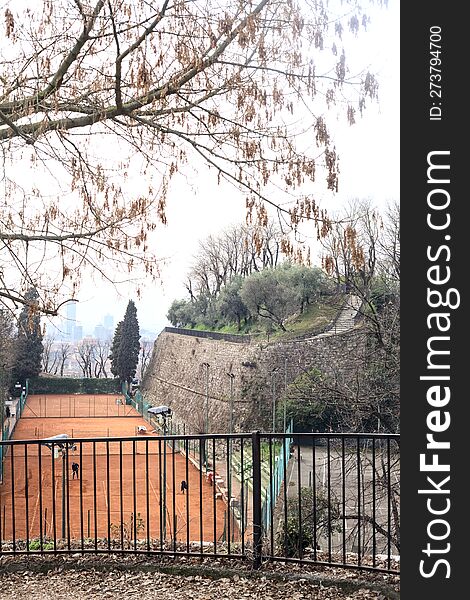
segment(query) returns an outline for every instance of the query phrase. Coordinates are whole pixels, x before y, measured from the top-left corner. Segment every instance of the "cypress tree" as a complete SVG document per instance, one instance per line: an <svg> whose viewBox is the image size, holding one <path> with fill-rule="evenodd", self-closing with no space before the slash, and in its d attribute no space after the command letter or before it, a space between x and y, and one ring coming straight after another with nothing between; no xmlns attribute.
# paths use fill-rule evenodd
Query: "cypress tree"
<svg viewBox="0 0 470 600"><path fill-rule="evenodd" d="M111 354L111 371L115 377L119 377L121 381L125 381L130 382L135 375L138 363L140 348L140 336L139 325L137 317L137 310L134 302L131 299L128 304L124 318L116 327Z"/></svg>
<svg viewBox="0 0 470 600"><path fill-rule="evenodd" d="M13 370L14 380L24 384L26 379L37 376L41 371L43 348L43 335L41 330L40 315L38 308L38 300L39 296L35 288L30 288L25 295L26 302L20 314L18 324L18 330L16 342L16 351L15 364Z"/></svg>
<svg viewBox="0 0 470 600"><path fill-rule="evenodd" d="M120 344L121 344L121 335L123 322L121 320L117 325L115 331L112 343L110 355L111 367L111 372L116 378L119 377L118 361Z"/></svg>

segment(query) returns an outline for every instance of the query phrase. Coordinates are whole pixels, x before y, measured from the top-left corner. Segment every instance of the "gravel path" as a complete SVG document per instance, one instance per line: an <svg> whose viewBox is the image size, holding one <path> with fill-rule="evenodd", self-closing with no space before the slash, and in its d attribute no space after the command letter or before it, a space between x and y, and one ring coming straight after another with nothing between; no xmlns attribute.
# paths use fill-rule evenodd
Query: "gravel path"
<svg viewBox="0 0 470 600"><path fill-rule="evenodd" d="M0 600L103 600L108 598L150 600L243 600L247 599L278 600L395 600L399 598L398 577L376 574L367 574L339 569L325 569L321 571L307 571L281 565L267 565L261 572L253 573L245 564L224 566L213 561L204 564L188 561L165 562L134 557L59 557L44 559L40 557L18 558L6 557L0 558Z"/></svg>

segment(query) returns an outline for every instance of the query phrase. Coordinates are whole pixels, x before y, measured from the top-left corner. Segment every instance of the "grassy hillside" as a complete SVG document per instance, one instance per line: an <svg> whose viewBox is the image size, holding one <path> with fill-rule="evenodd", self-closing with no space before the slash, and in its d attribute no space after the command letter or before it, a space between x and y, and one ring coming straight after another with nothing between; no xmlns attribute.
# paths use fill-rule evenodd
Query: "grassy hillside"
<svg viewBox="0 0 470 600"><path fill-rule="evenodd" d="M322 296L314 303L307 306L302 314L293 315L285 322L286 332L278 329L267 334L266 330L261 323L250 324L242 325L240 332L237 328L236 324L211 329L201 324L196 325L193 329L203 331L216 331L221 333L240 334L248 334L258 336L262 339L276 340L294 338L302 335L319 333L334 319L341 308L344 300L344 295L337 295L333 296Z"/></svg>

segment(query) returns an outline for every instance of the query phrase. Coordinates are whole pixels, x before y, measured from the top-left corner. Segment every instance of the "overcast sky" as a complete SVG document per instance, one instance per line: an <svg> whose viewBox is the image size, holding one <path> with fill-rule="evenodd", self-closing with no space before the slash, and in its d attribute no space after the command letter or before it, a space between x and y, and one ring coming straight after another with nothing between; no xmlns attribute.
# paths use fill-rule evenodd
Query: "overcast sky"
<svg viewBox="0 0 470 600"><path fill-rule="evenodd" d="M348 46L348 61L354 51L356 63L379 75L379 104L367 108L362 118L352 127L338 126L333 133L340 158L340 191L334 196L322 194L322 206L333 212L339 209L342 203L353 197L370 198L377 207L383 207L391 200L399 201L399 0L390 0L388 8L371 11L372 22L367 33L361 32L355 41L355 47ZM186 297L183 283L199 240L218 232L230 224L243 222L245 215L245 196L227 184L218 186L215 175L193 164L185 173L174 180L170 190L167 209L168 225L158 229L155 240L158 255L167 259L162 265L160 282L145 290L141 300L135 299L141 328L158 333L167 323L166 314L173 299ZM92 333L94 326L102 322L104 314L112 314L116 323L122 319L131 291L124 286L117 291L100 280L88 279L83 285L78 295L77 318L84 327L85 333Z"/></svg>

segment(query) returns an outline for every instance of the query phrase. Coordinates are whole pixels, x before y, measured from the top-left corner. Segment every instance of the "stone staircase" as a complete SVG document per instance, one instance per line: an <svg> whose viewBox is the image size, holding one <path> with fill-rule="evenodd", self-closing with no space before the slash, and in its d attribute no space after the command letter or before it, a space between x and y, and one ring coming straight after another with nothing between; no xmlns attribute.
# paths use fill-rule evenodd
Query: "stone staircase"
<svg viewBox="0 0 470 600"><path fill-rule="evenodd" d="M350 330L356 325L354 320L362 304L362 299L358 296L350 294L335 323L332 328L325 332L308 339L315 339L340 334Z"/></svg>

